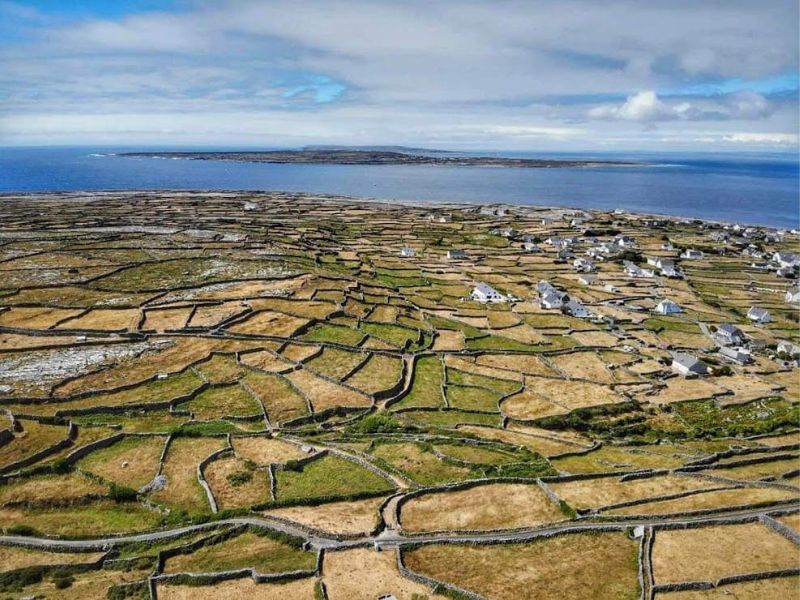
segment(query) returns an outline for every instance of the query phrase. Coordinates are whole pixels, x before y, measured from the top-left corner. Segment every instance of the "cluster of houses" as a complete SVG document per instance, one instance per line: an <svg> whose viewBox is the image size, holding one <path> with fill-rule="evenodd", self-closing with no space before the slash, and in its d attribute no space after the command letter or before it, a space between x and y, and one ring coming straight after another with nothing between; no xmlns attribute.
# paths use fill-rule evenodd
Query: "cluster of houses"
<svg viewBox="0 0 800 600"><path fill-rule="evenodd" d="M538 283L537 288L539 295L539 304L541 308L549 310L556 309L561 311L571 316L581 318L589 318L596 317L595 313L575 299L554 287L550 282L543 280Z"/></svg>

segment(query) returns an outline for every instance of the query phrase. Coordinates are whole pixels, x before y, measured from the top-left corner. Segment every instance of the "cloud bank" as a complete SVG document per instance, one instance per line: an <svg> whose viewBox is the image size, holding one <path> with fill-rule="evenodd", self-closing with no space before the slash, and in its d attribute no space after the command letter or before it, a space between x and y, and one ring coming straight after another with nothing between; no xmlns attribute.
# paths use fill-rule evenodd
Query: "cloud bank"
<svg viewBox="0 0 800 600"><path fill-rule="evenodd" d="M80 0L61 4L59 12L7 0L0 2L0 144L93 143L292 145L307 143L398 143L484 149L573 149L793 147L798 127L798 5L792 0L635 1L537 0L458 1L322 0L188 0L154 3L164 8L99 14Z"/></svg>

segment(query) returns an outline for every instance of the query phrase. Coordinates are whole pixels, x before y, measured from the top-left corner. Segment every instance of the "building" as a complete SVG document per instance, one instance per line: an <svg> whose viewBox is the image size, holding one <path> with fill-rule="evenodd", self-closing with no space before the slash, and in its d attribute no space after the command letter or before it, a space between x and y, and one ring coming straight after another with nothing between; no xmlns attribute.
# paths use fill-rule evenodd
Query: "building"
<svg viewBox="0 0 800 600"><path fill-rule="evenodd" d="M589 318L595 315L593 312L579 302L573 299L569 299L563 306L563 311L574 317L581 318Z"/></svg>
<svg viewBox="0 0 800 600"><path fill-rule="evenodd" d="M609 293L619 293L620 290L618 288L611 284L606 284L603 286L603 290Z"/></svg>
<svg viewBox="0 0 800 600"><path fill-rule="evenodd" d="M478 283L473 289L470 295L471 299L478 302L489 303L495 303L504 302L508 299L489 285L482 283Z"/></svg>
<svg viewBox="0 0 800 600"><path fill-rule="evenodd" d="M681 375L688 377L697 376L707 374L708 370L707 366L702 362L693 356L683 353L675 353L673 356L673 360L671 366L672 370Z"/></svg>
<svg viewBox="0 0 800 600"><path fill-rule="evenodd" d="M461 249L452 249L447 251L447 258L451 260L459 260L467 258L466 252Z"/></svg>
<svg viewBox="0 0 800 600"><path fill-rule="evenodd" d="M785 295L785 301L788 303L800 303L800 286L794 286L788 289Z"/></svg>
<svg viewBox="0 0 800 600"><path fill-rule="evenodd" d="M694 259L701 259L704 257L704 253L701 251L693 249L687 249L682 252L680 258L693 260Z"/></svg>
<svg viewBox="0 0 800 600"><path fill-rule="evenodd" d="M780 277L788 278L791 279L795 277L795 267L789 266L785 266L777 269L776 274Z"/></svg>
<svg viewBox="0 0 800 600"><path fill-rule="evenodd" d="M746 338L743 332L737 327L731 324L726 323L719 326L714 335L717 342L724 346L730 346L741 345L746 342Z"/></svg>
<svg viewBox="0 0 800 600"><path fill-rule="evenodd" d="M576 271L585 273L589 273L595 270L594 264L590 261L586 259L582 258L578 258L573 262L573 266Z"/></svg>
<svg viewBox="0 0 800 600"><path fill-rule="evenodd" d="M635 264L630 261L624 261L624 272L629 276L639 278L651 278L655 275L652 270L644 269Z"/></svg>
<svg viewBox="0 0 800 600"><path fill-rule="evenodd" d="M412 258L416 256L416 252L410 247L409 246L405 246L401 249L400 253L400 257L405 258Z"/></svg>
<svg viewBox="0 0 800 600"><path fill-rule="evenodd" d="M780 353L785 354L791 357L800 357L800 346L796 344L784 340L779 342L777 346L777 351Z"/></svg>
<svg viewBox="0 0 800 600"><path fill-rule="evenodd" d="M533 253L537 253L541 252L540 247L535 243L531 241L527 241L522 244L523 251L524 250L527 252Z"/></svg>
<svg viewBox="0 0 800 600"><path fill-rule="evenodd" d="M630 236L622 234L617 234L614 239L614 243L618 246L622 248L633 248L636 244L636 240Z"/></svg>
<svg viewBox="0 0 800 600"><path fill-rule="evenodd" d="M598 277L596 274L590 273L586 273L579 276L578 280L580 284L587 285L593 285L597 283Z"/></svg>
<svg viewBox="0 0 800 600"><path fill-rule="evenodd" d="M665 242L661 244L661 248L662 250L671 251L675 248L674 247L672 243L668 241Z"/></svg>
<svg viewBox="0 0 800 600"><path fill-rule="evenodd" d="M742 347L729 347L725 346L720 348L719 353L722 356L726 358L742 365L751 363L754 360L749 350Z"/></svg>
<svg viewBox="0 0 800 600"><path fill-rule="evenodd" d="M772 258L773 262L777 263L779 267L796 267L800 266L800 255L794 253L786 252L775 252Z"/></svg>
<svg viewBox="0 0 800 600"><path fill-rule="evenodd" d="M769 311L765 309L756 307L751 307L747 314L748 319L758 324L763 324L767 323L771 321L771 316Z"/></svg>
<svg viewBox="0 0 800 600"><path fill-rule="evenodd" d="M560 292L553 290L540 295L540 307L546 309L560 309L564 304L565 299L567 296Z"/></svg>
<svg viewBox="0 0 800 600"><path fill-rule="evenodd" d="M683 312L679 305L669 300L664 299L655 307L654 312L665 315L674 314L678 314Z"/></svg>

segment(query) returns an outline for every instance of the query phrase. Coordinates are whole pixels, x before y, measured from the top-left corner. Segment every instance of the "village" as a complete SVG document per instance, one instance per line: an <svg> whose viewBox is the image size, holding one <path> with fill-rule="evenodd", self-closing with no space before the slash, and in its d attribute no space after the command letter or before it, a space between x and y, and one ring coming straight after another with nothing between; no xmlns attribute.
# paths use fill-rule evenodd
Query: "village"
<svg viewBox="0 0 800 600"><path fill-rule="evenodd" d="M792 597L800 583L800 290L800 232L610 211L490 204L400 204L321 195L250 192L101 192L4 195L0 216L0 598L233 598L365 600L572 598L667 600Z"/></svg>

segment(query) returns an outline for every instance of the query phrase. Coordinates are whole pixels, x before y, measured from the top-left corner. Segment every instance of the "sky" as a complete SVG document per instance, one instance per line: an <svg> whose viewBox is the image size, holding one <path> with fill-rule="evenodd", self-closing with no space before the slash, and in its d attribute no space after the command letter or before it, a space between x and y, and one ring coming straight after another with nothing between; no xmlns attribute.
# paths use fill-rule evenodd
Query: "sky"
<svg viewBox="0 0 800 600"><path fill-rule="evenodd" d="M798 151L798 0L172 0L0 0L0 145L95 145L293 147L309 144L406 145L459 150L578 151Z"/></svg>

